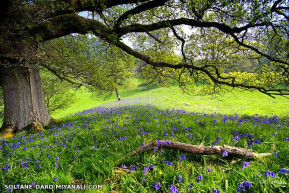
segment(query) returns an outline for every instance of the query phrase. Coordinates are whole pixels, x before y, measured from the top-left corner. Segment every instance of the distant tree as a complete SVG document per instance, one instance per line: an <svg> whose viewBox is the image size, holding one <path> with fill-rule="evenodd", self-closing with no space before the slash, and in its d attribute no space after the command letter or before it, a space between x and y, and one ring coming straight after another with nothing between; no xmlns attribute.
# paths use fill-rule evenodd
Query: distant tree
<svg viewBox="0 0 289 193"><path fill-rule="evenodd" d="M41 75L46 106L50 114L51 114L59 110L62 110L67 108L74 104L77 101L76 96L74 92L72 92L72 89L74 89L73 85L69 83L66 81L62 81L57 77L50 72L45 69L40 70L41 74Z"/></svg>
<svg viewBox="0 0 289 193"><path fill-rule="evenodd" d="M178 1L174 0L92 0L88 1L80 0L11 0L4 1L0 9L0 70L1 86L3 91L5 112L2 130L11 129L15 131L20 130L36 122L46 125L51 121L51 117L46 109L38 67L42 62L43 55L36 54L40 43L74 33L83 34L92 34L102 40L119 48L137 58L156 68L163 68L180 69L183 75L188 75L194 78L207 80L212 91L217 92L223 85L235 88L254 89L273 97L277 95L285 96L289 94L287 87L278 88L277 83L288 81L289 71L288 47L289 27L289 9L287 0L251 0L247 1L227 0L212 1L204 0L197 1L185 0ZM182 55L181 61L177 64L155 59L146 52L146 48L151 49L152 45L144 45L142 50L134 49L125 44L122 39L126 37L136 38L137 41L142 41L142 36L146 36L155 47L166 47L162 51L166 50L167 44L173 42L179 45ZM239 72L225 73L224 69L233 64L225 58L234 52L235 59L247 57L259 60L265 59L271 61L260 64L255 74L249 74ZM66 71L54 71L55 75L73 81L74 76L72 72ZM81 17L77 13L82 11L88 11L96 15L95 19ZM200 34L187 35L181 32L184 25ZM79 71L77 74L85 77L86 71Z"/></svg>
<svg viewBox="0 0 289 193"><path fill-rule="evenodd" d="M95 75L95 80L102 85L106 85L108 86L103 90L110 93L114 91L119 101L121 100L119 89L121 87L127 87L130 83L130 81L134 74L135 65L134 62L134 58L113 45L108 45L103 43L99 45L102 47L107 47L106 52L98 52L94 57L98 58L100 64L96 67L94 72L99 72Z"/></svg>
<svg viewBox="0 0 289 193"><path fill-rule="evenodd" d="M119 101L120 99L119 88L127 85L132 77L134 68L134 61L133 57L116 47L100 41L94 37L87 38L87 36L73 35L49 41L41 45L39 53L42 57L42 61L41 65L55 74L60 79L68 82L78 87L81 86L86 86L92 91L101 94L109 95L114 91Z"/></svg>

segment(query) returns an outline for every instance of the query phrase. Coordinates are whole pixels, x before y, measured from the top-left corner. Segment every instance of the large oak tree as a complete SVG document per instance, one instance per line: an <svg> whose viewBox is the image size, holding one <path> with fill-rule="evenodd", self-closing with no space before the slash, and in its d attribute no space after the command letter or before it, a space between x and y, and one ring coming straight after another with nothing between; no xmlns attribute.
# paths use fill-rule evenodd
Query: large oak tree
<svg viewBox="0 0 289 193"><path fill-rule="evenodd" d="M271 96L280 95L284 96L289 94L288 89L277 84L281 82L288 83L289 67L289 40L289 9L287 0L248 0L244 1L236 0L221 0L217 1L205 0L66 0L7 0L0 7L0 65L1 85L4 97L4 122L2 128L2 133L8 130L19 131L35 123L45 125L49 124L52 119L47 110L45 105L38 65L41 64L41 57L36 53L41 42L47 41L74 33L83 34L91 33L100 39L119 48L159 70L164 68L179 69L180 77L185 73L194 77L205 76L214 85L223 85L248 89L254 89ZM123 37L134 36L137 42L141 35L145 36L163 52L162 46L167 47L166 37L179 43L182 58L181 62L172 63L152 57L143 50L131 48L122 41ZM236 59L240 56L258 59L261 63L265 63L269 68L260 67L261 75L251 81L249 77L243 81L238 77L239 73L223 73L223 68L230 65L226 58ZM78 13L87 10L95 15L94 19L81 17ZM195 32L189 37L182 33L183 26L187 26ZM267 73L272 81L267 81L265 85L258 79L266 78ZM58 73L59 78L67 78ZM268 73L268 69L272 70L272 74ZM154 35L162 33L162 36ZM199 41L202 37L204 41Z"/></svg>

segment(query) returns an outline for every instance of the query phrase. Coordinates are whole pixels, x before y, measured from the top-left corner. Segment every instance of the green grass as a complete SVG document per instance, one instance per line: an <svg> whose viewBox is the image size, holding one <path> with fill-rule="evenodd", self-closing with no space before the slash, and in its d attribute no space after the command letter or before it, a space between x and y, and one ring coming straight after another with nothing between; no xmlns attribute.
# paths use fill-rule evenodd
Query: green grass
<svg viewBox="0 0 289 193"><path fill-rule="evenodd" d="M285 108L289 106L289 100L283 97L277 97L275 99L256 91L252 92L248 91L234 90L231 92L221 94L216 97L209 95L190 95L183 93L181 89L177 86L173 86L168 88L161 88L151 85L144 85L134 79L134 85L139 85L126 90L121 89L120 93L121 97L126 103L129 101L136 104L150 104L162 109L171 108L196 112L215 113L213 112L224 114L244 114L251 115L258 114L264 116L289 116L289 108ZM87 90L84 88L76 91L77 102L67 109L56 112L53 116L55 118L61 118L66 115L91 108L108 103L110 103L106 106L121 104L121 103L117 101L114 93L108 98L105 99L101 96L94 96ZM201 87L196 88L200 89Z"/></svg>
<svg viewBox="0 0 289 193"><path fill-rule="evenodd" d="M188 114L181 111L173 111L163 110L150 106L133 106L129 105L123 107L101 108L88 111L66 118L65 123L47 128L46 133L34 135L27 135L23 132L14 138L0 143L2 147L0 159L0 167L12 167L0 171L0 188L4 188L4 184L29 184L33 182L38 185L45 184L55 185L60 184L103 185L103 190L86 190L92 192L96 191L103 192L155 192L154 182L161 184L159 192L170 192L170 185L176 186L179 192L213 192L216 188L222 192L236 192L240 183L244 183L244 179L251 183L252 187L244 187L247 192L284 192L288 191L289 172L280 174L278 170L289 166L288 141L283 141L288 135L288 119L271 119L259 117L249 117L223 116L196 114ZM205 156L189 154L178 150L163 149L159 148L154 151L148 151L120 160L125 155L145 143L159 139L177 141L192 144L199 144L203 141L205 146L210 146L215 144L219 136L220 137L218 145L229 145L247 148L252 148L254 152L265 153L277 153L277 158L273 155L265 158L251 160L249 166L242 169L244 161L249 161L242 157L233 157L229 158L218 155L211 155ZM277 178L264 176L266 171L275 172ZM61 190L35 190L35 192L58 192ZM241 137L237 142L233 139L237 136ZM136 166L133 171L128 171L132 166ZM76 192L73 190L62 190L66 192ZM148 171L144 173L145 167L149 167ZM198 180L198 176L202 176L202 181ZM194 186L192 190L188 189L190 185ZM123 163L127 168L121 168ZM182 155L187 158L181 160ZM168 164L163 164L166 159ZM57 176L57 182L53 178ZM211 168L211 172L206 171ZM152 165L156 166L153 170Z"/></svg>
<svg viewBox="0 0 289 193"><path fill-rule="evenodd" d="M161 183L158 192L170 192L170 186L175 186L179 192L212 192L217 189L223 192L237 192L240 183L247 181L251 183L251 187L244 187L246 192L288 192L289 170L283 174L278 171L283 168L288 168L289 163L288 118L288 101L282 98L272 99L257 92L247 92L235 91L221 95L217 98L210 96L192 96L183 94L177 86L169 88L158 88L154 86L140 85L136 82L134 87L126 90L121 90L122 101L118 102L114 95L104 100L100 97L94 97L85 89L75 90L78 101L67 109L58 112L52 117L64 119L64 123L54 126L46 127L46 132L32 135L30 131L19 133L16 137L0 142L0 190L5 188L4 184L23 184L52 185L62 184L87 185L102 185L103 189L86 189L85 192L156 192L155 183ZM141 145L158 139L176 141L197 145L203 142L205 146L211 146L218 142L218 145L228 145L251 149L258 153L277 153L277 158L273 155L265 158L249 160L243 157L223 157L219 155L209 155L205 156L189 154L179 150L163 149L150 150L124 159L125 155ZM79 190L59 190L40 189L36 190L23 190L23 192L83 192ZM265 177L268 171L275 173L276 177ZM250 165L242 169L244 161L250 161ZM96 106L100 107L91 110L86 110ZM282 118L271 117L276 114ZM148 172L144 173L144 168L148 168ZM189 113L188 111L197 112L203 113ZM135 165L134 171L129 170ZM174 108L179 110L166 110ZM210 167L212 172L207 172ZM202 175L202 180L197 179ZM85 111L74 114L74 112ZM182 156L187 158L181 160Z"/></svg>

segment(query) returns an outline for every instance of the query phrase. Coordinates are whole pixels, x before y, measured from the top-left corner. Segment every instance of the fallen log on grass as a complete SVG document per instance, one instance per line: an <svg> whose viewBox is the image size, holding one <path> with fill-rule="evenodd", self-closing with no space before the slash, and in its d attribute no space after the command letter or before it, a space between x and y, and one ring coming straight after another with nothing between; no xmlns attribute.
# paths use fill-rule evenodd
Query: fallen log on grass
<svg viewBox="0 0 289 193"><path fill-rule="evenodd" d="M129 153L120 160L118 161L120 161L127 157L143 152L147 150L150 150L157 147L180 150L189 153L200 155L212 155L233 156L238 156L245 157L249 159L259 158L269 156L272 154L270 153L254 153L252 149L249 149L232 146L225 145L221 146L204 146L202 142L200 145L193 145L174 141L162 140L155 140L136 149Z"/></svg>

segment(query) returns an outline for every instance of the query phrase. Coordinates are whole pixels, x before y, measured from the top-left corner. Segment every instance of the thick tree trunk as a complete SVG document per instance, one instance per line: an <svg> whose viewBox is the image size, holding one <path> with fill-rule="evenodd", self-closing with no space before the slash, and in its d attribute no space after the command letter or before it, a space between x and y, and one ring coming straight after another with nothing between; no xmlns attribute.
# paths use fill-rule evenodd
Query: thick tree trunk
<svg viewBox="0 0 289 193"><path fill-rule="evenodd" d="M121 99L117 88L115 88L116 94L119 102Z"/></svg>
<svg viewBox="0 0 289 193"><path fill-rule="evenodd" d="M41 127L41 124L44 125L50 124L51 118L46 108L44 98L39 70L37 67L24 67L20 65L7 68L7 67L0 66L0 81L2 88L3 92L4 104L4 118L2 127L0 130L2 134L6 130L15 132L23 130L31 126L36 127Z"/></svg>

